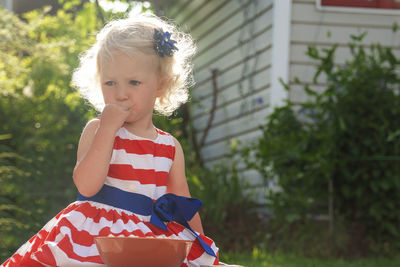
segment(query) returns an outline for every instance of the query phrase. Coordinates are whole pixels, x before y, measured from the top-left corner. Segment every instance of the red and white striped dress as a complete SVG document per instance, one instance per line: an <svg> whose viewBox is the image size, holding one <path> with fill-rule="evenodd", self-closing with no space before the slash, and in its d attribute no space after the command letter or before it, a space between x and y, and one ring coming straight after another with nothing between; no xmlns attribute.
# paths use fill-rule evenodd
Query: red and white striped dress
<svg viewBox="0 0 400 267"><path fill-rule="evenodd" d="M218 265L218 259L205 253L200 243L190 231L183 226L175 222L170 222L166 224L168 232L150 223L150 216L145 216L97 202L89 201L75 201L68 206L52 219L34 236L21 247L16 252L12 257L1 265L5 267L20 266L105 266L99 255L97 248L94 242L94 237L111 235L118 236L156 236L190 240L196 240L182 266ZM175 154L175 146L172 136L160 130L156 139L152 140L139 137L131 133L123 127L117 132L108 173L105 184L125 191L142 194L151 198L155 201L166 193L169 173ZM217 256L218 249L212 240L200 234L200 237L210 246Z"/></svg>

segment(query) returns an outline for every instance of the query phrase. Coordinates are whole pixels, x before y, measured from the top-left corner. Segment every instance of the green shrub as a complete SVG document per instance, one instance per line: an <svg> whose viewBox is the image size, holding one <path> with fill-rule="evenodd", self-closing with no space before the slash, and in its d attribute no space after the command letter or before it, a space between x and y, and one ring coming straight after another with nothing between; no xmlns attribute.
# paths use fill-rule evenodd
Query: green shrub
<svg viewBox="0 0 400 267"><path fill-rule="evenodd" d="M62 208L76 198L76 192L72 180L72 172L76 158L76 148L80 133L87 120L95 114L83 102L77 92L70 86L71 72L77 66L79 53L85 49L94 37L88 34L94 29L82 19L90 10L89 6L83 11L87 13L72 15L61 10L54 16L48 14L48 8L23 14L24 20L0 7L0 102L0 135L8 134L12 137L0 141L0 152L4 156L0 161L1 174L0 199L0 217L2 221L0 229L1 243L1 258L9 256Z"/></svg>
<svg viewBox="0 0 400 267"><path fill-rule="evenodd" d="M187 177L191 191L193 197L199 198L203 203L200 213L202 220L205 233L213 239L221 250L221 253L230 251L232 252L249 251L262 240L262 222L258 216L257 211L258 204L252 200L251 195L247 193L249 187L245 181L240 178L235 166L237 163L233 159L229 159L230 164L217 164L211 169L197 166L187 169Z"/></svg>
<svg viewBox="0 0 400 267"><path fill-rule="evenodd" d="M0 221L0 261L8 257L11 252L16 250L21 245L20 240L30 238L29 234L39 226L37 218L43 214L43 198L39 197L34 198L31 191L24 192L24 185L28 184L31 185L30 180L30 173L26 172L18 167L18 162L23 162L29 165L29 160L18 155L8 146L3 143L11 138L11 134L2 134L0 137Z"/></svg>
<svg viewBox="0 0 400 267"><path fill-rule="evenodd" d="M352 57L343 65L338 65L335 59L336 46L321 51L314 47L309 47L307 54L319 63L314 79L315 83L322 73L327 77L327 86L323 92L318 92L305 85L306 101L299 103L288 100L285 105L274 110L262 128L262 137L254 144L243 150L248 167L255 168L263 174L266 180L277 180L277 187L270 191L268 198L270 207L278 218L288 222L303 220L314 214L327 214L329 195L333 198L335 216L343 219L349 224L357 225L362 233L369 238L369 248L378 247L388 249L395 247L400 248L400 212L397 207L400 202L400 79L399 71L400 62L389 48L374 43L367 49L360 42L365 34L353 36L349 46ZM329 194L329 181L332 186Z"/></svg>

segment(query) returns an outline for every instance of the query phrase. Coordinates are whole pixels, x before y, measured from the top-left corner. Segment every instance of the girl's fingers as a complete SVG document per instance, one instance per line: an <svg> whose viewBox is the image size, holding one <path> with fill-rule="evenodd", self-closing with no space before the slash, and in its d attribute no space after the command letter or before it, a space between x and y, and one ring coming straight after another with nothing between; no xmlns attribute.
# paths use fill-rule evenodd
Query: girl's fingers
<svg viewBox="0 0 400 267"><path fill-rule="evenodd" d="M116 104L112 104L117 106L120 107L122 110L127 111L128 111L132 108L129 106L117 103L114 103Z"/></svg>

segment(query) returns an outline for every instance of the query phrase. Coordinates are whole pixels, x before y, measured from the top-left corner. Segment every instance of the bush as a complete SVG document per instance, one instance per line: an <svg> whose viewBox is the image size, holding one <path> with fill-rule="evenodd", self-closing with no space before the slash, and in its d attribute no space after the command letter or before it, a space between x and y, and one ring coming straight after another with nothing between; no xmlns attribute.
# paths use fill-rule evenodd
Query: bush
<svg viewBox="0 0 400 267"><path fill-rule="evenodd" d="M335 53L337 45L321 51L313 47L309 47L307 54L319 63L313 82L323 73L327 78L327 88L322 92L315 91L308 86L304 88L308 100L298 103L288 100L285 105L274 110L262 128L263 135L257 142L243 150L248 167L255 168L263 174L266 180L277 180L277 186L268 195L269 204L277 218L286 222L303 221L315 214L326 214L328 210L328 199L332 197L335 216L344 219L348 226L354 225L369 239L363 245L371 249L375 248L389 250L395 247L400 248L400 212L397 207L400 202L400 76L398 70L400 63L391 50L375 43L367 50L360 42L365 34L353 36L349 46L352 56L343 66L337 65L335 61Z"/></svg>
<svg viewBox="0 0 400 267"><path fill-rule="evenodd" d="M8 152L0 157L0 179L1 183L0 196L0 215L1 219L0 232L1 239L0 248L1 258L9 256L62 208L75 199L77 193L72 181L72 172L76 158L76 148L81 130L88 119L95 114L83 102L77 92L70 86L71 72L78 62L78 55L95 36L88 37L88 33L92 30L81 18L87 15L75 15L59 10L55 17L48 14L49 9L32 11L23 15L24 21L2 7L0 10L0 86L0 137L6 134L10 137L0 141L0 152ZM84 12L90 12L89 6Z"/></svg>
<svg viewBox="0 0 400 267"><path fill-rule="evenodd" d="M11 135L7 134L1 134L0 139L0 182L2 185L0 188L0 231L1 235L0 246L0 259L5 258L8 254L10 249L15 250L19 245L19 238L27 238L23 233L30 230L36 220L32 219L32 214L28 209L32 206L27 199L29 199L28 194L22 194L20 184L23 182L27 182L28 174L17 168L15 162L23 159L7 146L3 144L5 140L11 139ZM21 205L26 206L27 210L21 209Z"/></svg>
<svg viewBox="0 0 400 267"><path fill-rule="evenodd" d="M263 236L261 233L263 225L261 220L257 213L257 209L258 205L251 199L251 195L246 192L249 187L244 180L240 178L235 166L236 162L230 159L231 164L227 165L217 164L212 169L196 167L187 170L187 177L191 190L192 196L201 199L203 206L200 210L202 220L205 233L215 241L221 252L242 252L250 250L262 240Z"/></svg>

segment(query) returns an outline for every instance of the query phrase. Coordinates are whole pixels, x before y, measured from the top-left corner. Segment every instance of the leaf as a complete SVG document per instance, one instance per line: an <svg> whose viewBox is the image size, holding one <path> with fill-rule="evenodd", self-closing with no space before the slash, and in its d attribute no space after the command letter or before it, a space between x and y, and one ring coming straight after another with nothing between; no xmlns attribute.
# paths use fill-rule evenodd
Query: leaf
<svg viewBox="0 0 400 267"><path fill-rule="evenodd" d="M392 32L395 33L398 31L399 27L398 23L396 22L394 22L392 26Z"/></svg>
<svg viewBox="0 0 400 267"><path fill-rule="evenodd" d="M235 151L237 148L238 144L238 140L236 139L232 139L231 142L231 146L230 144L231 150Z"/></svg>
<svg viewBox="0 0 400 267"><path fill-rule="evenodd" d="M393 223L388 222L384 222L384 224L385 228L389 230L389 231L392 235L397 237L399 236L399 232L395 225L391 224Z"/></svg>
<svg viewBox="0 0 400 267"><path fill-rule="evenodd" d="M0 141L10 139L12 138L12 134L1 134L0 137Z"/></svg>
<svg viewBox="0 0 400 267"><path fill-rule="evenodd" d="M305 92L309 95L315 96L319 94L317 92L313 90L312 90L308 85L304 87Z"/></svg>
<svg viewBox="0 0 400 267"><path fill-rule="evenodd" d="M280 77L279 76L279 81L286 91L290 91L290 87L289 84L285 83L285 81Z"/></svg>
<svg viewBox="0 0 400 267"><path fill-rule="evenodd" d="M386 140L387 142L391 142L395 140L396 138L400 137L400 129L396 130L398 131L393 132L388 135Z"/></svg>
<svg viewBox="0 0 400 267"><path fill-rule="evenodd" d="M341 130L344 131L346 130L346 125L342 117L339 117L339 125Z"/></svg>
<svg viewBox="0 0 400 267"><path fill-rule="evenodd" d="M312 58L313 59L320 59L319 53L317 48L314 46L308 46L306 54Z"/></svg>
<svg viewBox="0 0 400 267"><path fill-rule="evenodd" d="M364 31L364 32L358 35L350 35L350 38L354 41L360 42L364 39L368 32L366 31Z"/></svg>

